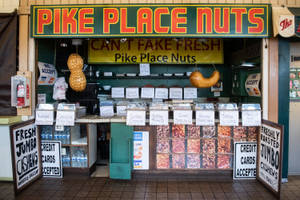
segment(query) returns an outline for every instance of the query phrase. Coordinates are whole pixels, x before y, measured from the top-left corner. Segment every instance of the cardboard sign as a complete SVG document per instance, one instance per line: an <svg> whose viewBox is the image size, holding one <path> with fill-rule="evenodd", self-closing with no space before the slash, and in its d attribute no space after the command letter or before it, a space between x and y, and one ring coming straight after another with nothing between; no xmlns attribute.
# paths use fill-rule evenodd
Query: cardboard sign
<svg viewBox="0 0 300 200"><path fill-rule="evenodd" d="M266 120L262 120L262 124L260 132L258 138L258 147L257 158L258 156L257 165L257 179L261 182L275 194L280 198L281 178L282 156L282 152L283 126Z"/></svg>
<svg viewBox="0 0 300 200"><path fill-rule="evenodd" d="M192 123L192 110L174 110L174 124L189 125L193 124Z"/></svg>
<svg viewBox="0 0 300 200"><path fill-rule="evenodd" d="M112 94L112 98L124 98L125 96L124 88L122 87L112 87L111 94L112 92L111 96Z"/></svg>
<svg viewBox="0 0 300 200"><path fill-rule="evenodd" d="M129 99L138 99L139 97L139 88L126 88L126 98Z"/></svg>
<svg viewBox="0 0 300 200"><path fill-rule="evenodd" d="M133 156L133 168L136 170L148 170L149 168L149 132L145 132L135 131L133 137L133 149L134 147Z"/></svg>
<svg viewBox="0 0 300 200"><path fill-rule="evenodd" d="M168 99L168 88L155 88L155 98L158 99Z"/></svg>
<svg viewBox="0 0 300 200"><path fill-rule="evenodd" d="M261 124L261 111L242 111L242 126L260 126Z"/></svg>
<svg viewBox="0 0 300 200"><path fill-rule="evenodd" d="M196 113L196 125L199 126L214 126L215 124L215 111L211 110L197 110Z"/></svg>
<svg viewBox="0 0 300 200"><path fill-rule="evenodd" d="M141 93L141 98L151 98L149 99L154 98L154 88L149 88L146 87L141 89L142 90Z"/></svg>
<svg viewBox="0 0 300 200"><path fill-rule="evenodd" d="M251 179L256 178L256 168L257 162L256 164L257 148L257 143L255 142L235 142L234 145L234 158L233 175L233 179Z"/></svg>
<svg viewBox="0 0 300 200"><path fill-rule="evenodd" d="M56 125L67 126L74 126L75 122L75 111L67 111L57 110L56 119Z"/></svg>
<svg viewBox="0 0 300 200"><path fill-rule="evenodd" d="M14 181L14 185L15 193L19 193L23 189L31 183L38 179L41 175L42 171L41 166L40 139L40 138L33 120L32 120L18 124L11 126L10 135L11 135L12 161Z"/></svg>
<svg viewBox="0 0 300 200"><path fill-rule="evenodd" d="M239 120L239 115L238 111L229 111L221 110L223 111L219 111L220 125L223 126L238 126Z"/></svg>
<svg viewBox="0 0 300 200"><path fill-rule="evenodd" d="M149 120L150 125L168 125L169 121L169 113L166 109L166 111L158 110L150 110L150 122Z"/></svg>
<svg viewBox="0 0 300 200"><path fill-rule="evenodd" d="M169 91L169 98L172 99L182 99L182 88L170 88Z"/></svg>
<svg viewBox="0 0 300 200"><path fill-rule="evenodd" d="M54 117L54 111L38 110L36 110L35 124L38 125L53 125Z"/></svg>
<svg viewBox="0 0 300 200"><path fill-rule="evenodd" d="M53 177L62 178L62 171L61 152L61 141L42 141L41 143L42 163L42 168L43 176L46 177Z"/></svg>
<svg viewBox="0 0 300 200"><path fill-rule="evenodd" d="M131 126L145 126L146 120L146 111L136 110L127 110L126 125Z"/></svg>
<svg viewBox="0 0 300 200"><path fill-rule="evenodd" d="M197 94L197 88L184 88L184 99L196 99L198 97Z"/></svg>

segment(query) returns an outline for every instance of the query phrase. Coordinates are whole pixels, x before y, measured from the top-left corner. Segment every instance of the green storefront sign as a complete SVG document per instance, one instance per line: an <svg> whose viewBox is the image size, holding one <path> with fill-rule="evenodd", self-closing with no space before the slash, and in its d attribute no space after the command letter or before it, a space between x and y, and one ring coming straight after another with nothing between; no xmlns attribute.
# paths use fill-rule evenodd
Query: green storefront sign
<svg viewBox="0 0 300 200"><path fill-rule="evenodd" d="M104 37L216 37L220 38L225 37L270 37L271 13L270 5L266 4L181 4L174 4L170 5L164 4L141 4L133 5L123 4L121 5L61 5L45 6L33 5L31 8L31 37L38 38L67 37L92 37L97 38Z"/></svg>

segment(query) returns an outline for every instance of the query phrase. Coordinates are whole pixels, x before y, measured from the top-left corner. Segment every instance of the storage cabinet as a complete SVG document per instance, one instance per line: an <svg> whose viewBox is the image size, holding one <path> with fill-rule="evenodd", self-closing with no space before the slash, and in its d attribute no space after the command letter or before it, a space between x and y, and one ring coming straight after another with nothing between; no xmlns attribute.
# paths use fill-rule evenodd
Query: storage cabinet
<svg viewBox="0 0 300 200"><path fill-rule="evenodd" d="M41 140L57 140L61 141L62 147L62 164L65 169L86 169L82 171L87 171L92 172L94 168L97 156L96 154L97 148L97 129L96 124L76 124L72 127L66 126L63 131L55 131L55 125L49 126L39 126L39 131L41 135Z"/></svg>

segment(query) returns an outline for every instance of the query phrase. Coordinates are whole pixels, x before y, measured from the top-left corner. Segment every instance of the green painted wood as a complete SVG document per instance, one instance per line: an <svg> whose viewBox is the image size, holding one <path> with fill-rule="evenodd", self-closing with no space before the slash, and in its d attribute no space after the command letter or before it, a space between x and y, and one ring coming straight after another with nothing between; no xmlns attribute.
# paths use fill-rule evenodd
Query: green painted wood
<svg viewBox="0 0 300 200"><path fill-rule="evenodd" d="M133 134L133 127L127 126L123 123L111 123L111 128L110 151L110 178L115 179L131 179L132 160L133 158L132 144Z"/></svg>
<svg viewBox="0 0 300 200"><path fill-rule="evenodd" d="M290 44L288 39L279 38L279 72L278 95L279 93L278 100L278 123L283 125L284 127L283 149L282 172L282 178L287 178L288 176L288 159L289 153L288 155L289 147L289 78L290 48Z"/></svg>

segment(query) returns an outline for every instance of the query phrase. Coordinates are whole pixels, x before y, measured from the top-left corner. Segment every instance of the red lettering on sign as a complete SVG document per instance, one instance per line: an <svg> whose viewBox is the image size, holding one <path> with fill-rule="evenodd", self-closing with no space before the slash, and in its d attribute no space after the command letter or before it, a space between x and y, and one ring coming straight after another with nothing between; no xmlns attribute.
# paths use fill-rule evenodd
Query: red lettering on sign
<svg viewBox="0 0 300 200"><path fill-rule="evenodd" d="M110 25L113 24L114 24L118 23L119 17L119 13L117 9L115 8L104 8L103 11L103 33L110 33Z"/></svg>
<svg viewBox="0 0 300 200"><path fill-rule="evenodd" d="M229 33L229 28L230 30L229 24L230 20L229 15L229 8L224 8L223 10L223 14L221 17L221 8L216 8L214 9L215 13L215 18L214 16L215 24L214 28L217 34L218 33Z"/></svg>
<svg viewBox="0 0 300 200"><path fill-rule="evenodd" d="M137 32L140 33L144 33L144 25L146 25L146 33L151 33L153 32L152 25L152 20L153 22L152 15L152 9L148 8L139 8L137 12Z"/></svg>
<svg viewBox="0 0 300 200"><path fill-rule="evenodd" d="M204 31L204 27L206 24L206 33L212 33L212 9L210 8L197 8L197 33L203 33ZM203 21L205 15L205 24Z"/></svg>
<svg viewBox="0 0 300 200"><path fill-rule="evenodd" d="M169 27L165 27L161 26L161 16L164 15L170 14L168 8L157 8L156 10L155 8L154 15L154 29L156 33L168 33L169 31Z"/></svg>
<svg viewBox="0 0 300 200"><path fill-rule="evenodd" d="M38 9L37 13L38 17L37 18L38 24L37 33L39 34L43 34L44 32L44 25L47 25L51 23L52 21L52 11L49 9Z"/></svg>
<svg viewBox="0 0 300 200"><path fill-rule="evenodd" d="M120 11L120 32L123 33L135 33L135 27L129 27L127 26L128 22L127 17L127 8L121 8Z"/></svg>
<svg viewBox="0 0 300 200"><path fill-rule="evenodd" d="M260 17L255 16L258 15L264 14L264 9L262 8L251 8L249 11L249 21L251 24L255 24L257 25L253 27L249 27L248 30L249 33L259 33L263 32L264 28L264 20Z"/></svg>
<svg viewBox="0 0 300 200"><path fill-rule="evenodd" d="M185 27L178 27L179 24L185 24L187 23L187 19L185 15L185 17L180 17L177 15L181 14L185 14L187 13L187 9L185 8L174 8L171 13L171 32L174 33L185 33L187 32L187 28Z"/></svg>
<svg viewBox="0 0 300 200"><path fill-rule="evenodd" d="M56 34L58 34L62 31L60 29L61 25L60 23L61 13L61 9L54 9L54 23L53 28L54 26L53 30L54 28L53 32Z"/></svg>
<svg viewBox="0 0 300 200"><path fill-rule="evenodd" d="M77 19L76 21L75 16L77 12L78 8L70 8L70 11L68 8L64 8L63 10L62 8L62 32L63 34L67 34L69 33L69 24L70 26L71 31L70 33L74 34L77 33Z"/></svg>
<svg viewBox="0 0 300 200"><path fill-rule="evenodd" d="M280 22L281 30L282 31L288 28L288 27L292 25L292 20L285 19Z"/></svg>
<svg viewBox="0 0 300 200"><path fill-rule="evenodd" d="M232 8L231 11L235 16L236 26L235 31L236 29L236 33L241 33L243 28L242 29L243 21L243 14L246 14L247 12L246 8Z"/></svg>
<svg viewBox="0 0 300 200"><path fill-rule="evenodd" d="M86 17L87 14L91 14L90 15L94 14L94 8L83 8L79 10L79 33L94 33L94 28L92 27L86 27L87 24L93 24L94 22L94 18L92 17Z"/></svg>

